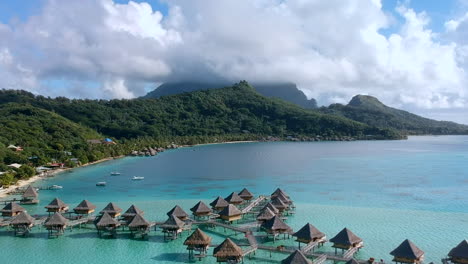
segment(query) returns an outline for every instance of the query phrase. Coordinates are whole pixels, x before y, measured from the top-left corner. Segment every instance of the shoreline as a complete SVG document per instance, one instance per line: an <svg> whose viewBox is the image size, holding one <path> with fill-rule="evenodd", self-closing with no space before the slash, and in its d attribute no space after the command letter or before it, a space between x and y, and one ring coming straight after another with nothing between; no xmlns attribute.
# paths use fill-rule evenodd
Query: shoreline
<svg viewBox="0 0 468 264"><path fill-rule="evenodd" d="M90 162L80 166L72 168L64 168L58 169L45 173L38 175L36 175L26 180L19 180L16 184L12 185L7 188L0 190L0 199L3 198L7 197L11 194L8 194L18 188L24 187L28 185L30 185L40 180L47 179L45 178L55 177L60 174L67 171L71 171L71 170L89 166L101 163L108 161L123 158L127 156L123 155L122 156L114 157L110 157L95 161L94 162Z"/></svg>
<svg viewBox="0 0 468 264"><path fill-rule="evenodd" d="M10 195L9 193L19 188L27 186L32 184L36 182L50 177L54 177L64 172L101 163L112 160L119 159L132 156L130 155L122 155L115 157L110 157L99 160L92 162L90 162L80 166L72 168L63 168L50 171L44 174L34 176L26 180L19 180L16 184L12 185L7 188L0 190L0 199L7 197ZM177 148L184 148L202 146L208 145L227 144L250 143L261 142L257 140L251 140L249 141L233 141L210 143L206 143L190 145L181 145Z"/></svg>

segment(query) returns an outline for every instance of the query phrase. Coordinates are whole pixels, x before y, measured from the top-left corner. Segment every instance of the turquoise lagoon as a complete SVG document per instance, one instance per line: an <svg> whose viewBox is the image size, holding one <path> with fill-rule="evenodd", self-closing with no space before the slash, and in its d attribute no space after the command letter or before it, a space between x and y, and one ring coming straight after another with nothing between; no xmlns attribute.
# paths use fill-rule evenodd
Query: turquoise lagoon
<svg viewBox="0 0 468 264"><path fill-rule="evenodd" d="M100 211L110 200L119 204L124 210L133 203L144 210L147 218L153 221L164 221L167 212L177 203L187 211L199 200L209 202L219 195L223 196L246 187L256 194L268 194L278 187L282 188L296 201L297 213L286 222L296 230L309 221L331 237L347 226L365 241L365 246L356 257L363 259L371 257L392 261L389 252L405 239L410 239L426 252L426 262L440 262L450 249L468 236L468 137L460 136L431 137L425 136L402 141L313 142L309 143L280 142L207 145L168 151L152 158L126 158L77 169L47 180L36 182L36 186L56 184L64 186L63 190L40 192L41 204L26 207L31 214L45 214L44 206L55 197L61 198L72 208L82 200L87 199L96 204ZM182 239L164 243L161 232L152 232L149 240L134 240L123 234L114 239L100 239L92 228L74 229L58 239L48 239L46 230L35 228L29 237L13 237L12 231L0 229L0 263L187 263L187 252L182 243L189 233L184 233ZM259 251L252 259L246 259L245 263L279 263L286 255ZM205 229L217 244L227 235L232 237L242 244L247 242L242 235L217 229ZM266 243L277 245L296 245L294 239ZM97 181L107 181L108 185L102 189L95 186ZM144 181L131 181L132 176L145 176ZM215 263L214 257L209 257L199 263ZM120 176L110 176L111 171L122 172ZM333 251L327 245L320 251Z"/></svg>

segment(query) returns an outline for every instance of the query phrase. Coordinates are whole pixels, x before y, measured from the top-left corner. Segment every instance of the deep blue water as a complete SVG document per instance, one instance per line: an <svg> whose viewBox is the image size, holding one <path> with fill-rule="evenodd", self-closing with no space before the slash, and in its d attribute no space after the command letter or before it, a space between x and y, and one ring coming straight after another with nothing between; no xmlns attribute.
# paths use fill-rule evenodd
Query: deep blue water
<svg viewBox="0 0 468 264"><path fill-rule="evenodd" d="M405 238L410 238L427 253L427 261L438 261L453 247L463 239L468 239L468 137L462 136L427 137L413 137L404 141L311 142L307 143L281 142L208 145L168 151L152 158L125 158L74 170L35 185L60 184L64 190L40 192L41 205L27 207L30 213L44 213L44 206L56 196L73 206L85 198L102 208L109 201L117 202L124 209L133 203L145 210L150 220L164 220L166 212L176 203L182 205L187 210L200 199L209 202L218 195L225 196L246 187L256 194L269 194L277 187L283 188L298 204L298 214L287 221L295 230L309 221L331 237L346 226L364 239L366 246L359 254L363 258L373 257L390 260L388 253ZM137 260L143 263L185 262L185 249L182 245L182 240L169 243L156 243L117 239L111 241L97 239L93 231L88 229L80 240L68 234L56 240L13 238L8 232L0 231L0 248L7 248L7 255L20 255L20 259L25 261L37 255L41 262L55 258L45 248L60 245L60 259L73 263L78 249L92 254L80 260L92 263L104 259L119 263L125 260ZM109 184L102 189L95 186L97 181L105 181ZM131 176L145 176L144 181L130 181ZM121 176L110 176L111 171L121 171ZM119 254L112 253L112 247L119 248ZM208 259L203 263L213 263L215 259ZM37 237L45 238L43 233L37 233ZM263 263L259 258L251 263ZM282 254L275 259L286 257ZM69 253L74 246L74 254ZM101 247L106 250L97 251Z"/></svg>

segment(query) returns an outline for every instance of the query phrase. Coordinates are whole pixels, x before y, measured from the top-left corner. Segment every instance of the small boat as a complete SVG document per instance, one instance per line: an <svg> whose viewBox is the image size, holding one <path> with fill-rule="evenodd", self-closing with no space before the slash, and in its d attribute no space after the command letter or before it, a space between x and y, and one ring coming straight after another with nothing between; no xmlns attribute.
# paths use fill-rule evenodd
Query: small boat
<svg viewBox="0 0 468 264"><path fill-rule="evenodd" d="M95 184L97 185L95 186L106 186L106 182L99 182Z"/></svg>
<svg viewBox="0 0 468 264"><path fill-rule="evenodd" d="M111 176L117 176L122 174L119 172L111 172L111 174L110 172Z"/></svg>
<svg viewBox="0 0 468 264"><path fill-rule="evenodd" d="M49 188L49 189L54 190L64 189L63 188L63 186L57 185L51 185Z"/></svg>
<svg viewBox="0 0 468 264"><path fill-rule="evenodd" d="M133 176L132 180L143 180L144 178L145 177L139 176Z"/></svg>

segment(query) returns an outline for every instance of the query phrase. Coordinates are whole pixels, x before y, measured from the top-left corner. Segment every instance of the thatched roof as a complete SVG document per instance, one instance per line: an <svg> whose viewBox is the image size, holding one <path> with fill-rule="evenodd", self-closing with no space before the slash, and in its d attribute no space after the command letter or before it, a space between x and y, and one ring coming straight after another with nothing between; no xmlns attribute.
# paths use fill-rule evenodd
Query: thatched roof
<svg viewBox="0 0 468 264"><path fill-rule="evenodd" d="M47 220L44 224L44 226L48 227L53 226L65 226L68 222L68 220L59 213L55 213L54 215Z"/></svg>
<svg viewBox="0 0 468 264"><path fill-rule="evenodd" d="M112 214L121 213L122 211L122 209L115 204L116 203L111 202L100 212L101 214L106 213Z"/></svg>
<svg viewBox="0 0 468 264"><path fill-rule="evenodd" d="M151 223L147 221L147 220L143 218L143 216L139 214L135 214L132 219L128 225L128 227L132 228L133 227L148 227L152 224Z"/></svg>
<svg viewBox="0 0 468 264"><path fill-rule="evenodd" d="M354 258L352 258L345 263L346 264L361 264Z"/></svg>
<svg viewBox="0 0 468 264"><path fill-rule="evenodd" d="M199 201L195 206L190 209L193 213L199 214L210 213L212 212L211 208L209 208L206 204L201 201Z"/></svg>
<svg viewBox="0 0 468 264"><path fill-rule="evenodd" d="M304 254L299 250L296 250L285 259L280 262L283 264L312 264L312 261L306 258Z"/></svg>
<svg viewBox="0 0 468 264"><path fill-rule="evenodd" d="M30 185L25 191L22 196L24 198L37 198L38 196L38 194L35 188L34 188Z"/></svg>
<svg viewBox="0 0 468 264"><path fill-rule="evenodd" d="M87 211L96 209L96 206L87 200L84 200L73 209L76 211L82 211L86 210Z"/></svg>
<svg viewBox="0 0 468 264"><path fill-rule="evenodd" d="M164 229L181 229L183 226L184 228L185 223L176 216L174 215L170 215L169 218L160 226Z"/></svg>
<svg viewBox="0 0 468 264"><path fill-rule="evenodd" d="M280 193L276 196L274 197L280 199L283 203L287 204L291 204L291 200L282 193Z"/></svg>
<svg viewBox="0 0 468 264"><path fill-rule="evenodd" d="M276 197L271 200L271 204L276 207L276 208L282 210L280 209L284 209L288 208L288 205L283 202L280 198Z"/></svg>
<svg viewBox="0 0 468 264"><path fill-rule="evenodd" d="M267 230L275 231L278 230L292 230L289 226L280 219L280 217L275 215L274 217L265 221L261 226L263 228Z"/></svg>
<svg viewBox="0 0 468 264"><path fill-rule="evenodd" d="M234 205L230 204L218 213L220 214L218 215L227 216L235 216L240 215L243 213Z"/></svg>
<svg viewBox="0 0 468 264"><path fill-rule="evenodd" d="M24 211L23 211L13 219L10 223L12 225L30 225L34 223L35 221L35 219L29 215L29 214Z"/></svg>
<svg viewBox="0 0 468 264"><path fill-rule="evenodd" d="M68 205L63 202L63 201L58 198L54 198L46 207L45 205L45 208L50 209L57 209L66 208Z"/></svg>
<svg viewBox="0 0 468 264"><path fill-rule="evenodd" d="M464 240L461 242L454 248L449 252L448 256L453 257L468 259L468 241L466 240Z"/></svg>
<svg viewBox="0 0 468 264"><path fill-rule="evenodd" d="M110 214L106 212L104 212L96 224L97 227L117 226L121 225L120 224L117 220L110 216Z"/></svg>
<svg viewBox="0 0 468 264"><path fill-rule="evenodd" d="M269 208L273 213L278 214L279 212L278 208L277 208L270 202L268 202L265 206L264 208Z"/></svg>
<svg viewBox="0 0 468 264"><path fill-rule="evenodd" d="M262 209L259 214L258 214L256 219L259 221L262 221L270 219L275 216L275 213L272 211L267 207L266 207Z"/></svg>
<svg viewBox="0 0 468 264"><path fill-rule="evenodd" d="M122 217L132 217L138 214L139 215L144 215L144 212L138 208L134 205L131 205L126 211L123 215L122 213Z"/></svg>
<svg viewBox="0 0 468 264"><path fill-rule="evenodd" d="M357 236L347 228L344 228L343 230L339 232L336 236L330 239L330 242L337 244L346 245L353 245L353 244L362 242L362 239Z"/></svg>
<svg viewBox="0 0 468 264"><path fill-rule="evenodd" d="M271 194L272 197L276 197L277 196L281 193L288 198L289 198L289 194L288 196L282 189L278 188Z"/></svg>
<svg viewBox="0 0 468 264"><path fill-rule="evenodd" d="M184 245L192 246L199 245L210 245L212 238L210 237L200 229L198 228L185 240Z"/></svg>
<svg viewBox="0 0 468 264"><path fill-rule="evenodd" d="M167 214L169 216L173 215L177 217L178 218L185 218L189 216L180 206L176 205L175 207L170 210Z"/></svg>
<svg viewBox="0 0 468 264"><path fill-rule="evenodd" d="M325 234L320 231L314 226L309 223L307 223L307 224L300 229L300 230L293 234L293 236L297 237L298 239L311 240L315 239L316 238L321 238L325 236Z"/></svg>
<svg viewBox="0 0 468 264"><path fill-rule="evenodd" d="M243 253L242 249L234 243L231 239L227 238L218 246L213 250L213 254L215 257L219 257L223 258L228 257L242 257Z"/></svg>
<svg viewBox="0 0 468 264"><path fill-rule="evenodd" d="M214 201L209 204L213 207L211 208L223 208L228 206L229 204L225 199L219 196L214 200Z"/></svg>
<svg viewBox="0 0 468 264"><path fill-rule="evenodd" d="M246 200L253 198L254 196L250 191L245 188L243 189L239 192L239 196L243 199L248 199Z"/></svg>
<svg viewBox="0 0 468 264"><path fill-rule="evenodd" d="M3 213L14 213L26 211L23 207L18 204L14 202L10 202L0 211Z"/></svg>
<svg viewBox="0 0 468 264"><path fill-rule="evenodd" d="M236 192L232 192L229 196L224 199L229 203L242 203L244 201Z"/></svg>
<svg viewBox="0 0 468 264"><path fill-rule="evenodd" d="M389 253L393 256L396 257L400 257L410 259L417 259L424 255L424 252L418 248L415 244L413 244L410 240L406 239L395 249L391 252Z"/></svg>

